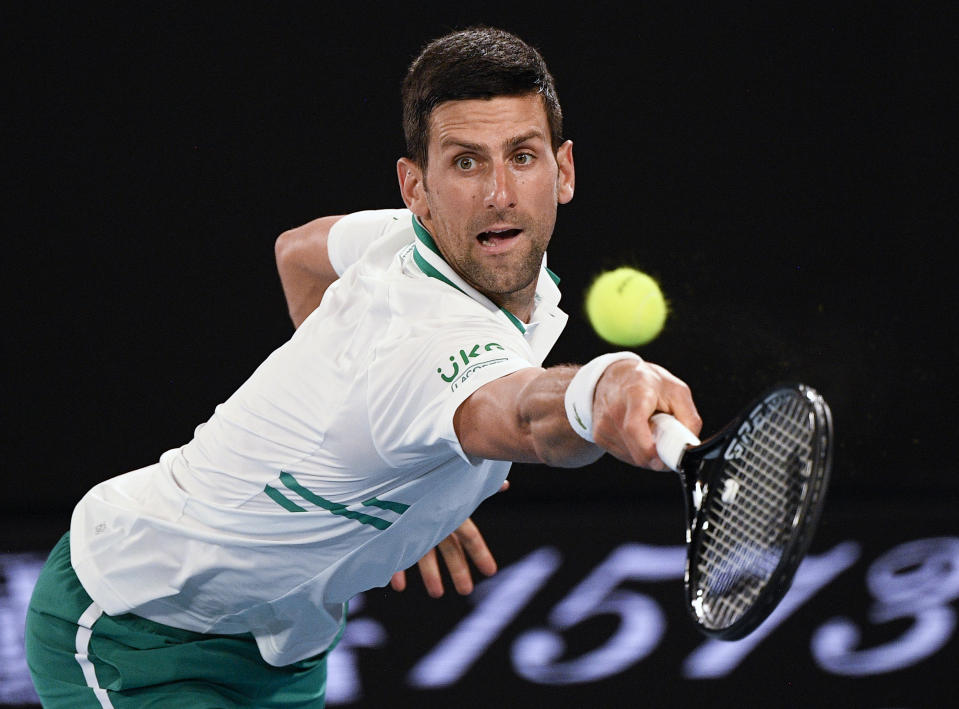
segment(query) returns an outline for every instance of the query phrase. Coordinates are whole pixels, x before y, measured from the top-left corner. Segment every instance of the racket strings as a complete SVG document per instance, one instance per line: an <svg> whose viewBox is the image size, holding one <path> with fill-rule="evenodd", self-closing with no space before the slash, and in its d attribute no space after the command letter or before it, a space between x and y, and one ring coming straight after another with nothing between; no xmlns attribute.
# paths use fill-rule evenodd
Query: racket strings
<svg viewBox="0 0 959 709"><path fill-rule="evenodd" d="M750 609L777 568L792 533L792 522L803 496L804 475L813 451L814 420L808 405L799 395L769 402L750 432L740 437L738 453L726 461L708 496L702 518L699 550L693 594L706 625L716 628L728 627Z"/></svg>

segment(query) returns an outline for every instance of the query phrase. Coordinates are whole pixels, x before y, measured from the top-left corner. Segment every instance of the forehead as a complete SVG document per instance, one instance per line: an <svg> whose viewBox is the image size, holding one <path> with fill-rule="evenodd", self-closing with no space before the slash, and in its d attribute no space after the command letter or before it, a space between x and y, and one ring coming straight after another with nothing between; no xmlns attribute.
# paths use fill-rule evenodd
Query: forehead
<svg viewBox="0 0 959 709"><path fill-rule="evenodd" d="M539 94L531 93L518 96L499 96L488 99L469 99L449 101L439 104L431 114L429 142L431 151L444 149L447 145L465 142L486 145L492 147L520 135L539 133L544 141L549 141L549 127L544 99Z"/></svg>

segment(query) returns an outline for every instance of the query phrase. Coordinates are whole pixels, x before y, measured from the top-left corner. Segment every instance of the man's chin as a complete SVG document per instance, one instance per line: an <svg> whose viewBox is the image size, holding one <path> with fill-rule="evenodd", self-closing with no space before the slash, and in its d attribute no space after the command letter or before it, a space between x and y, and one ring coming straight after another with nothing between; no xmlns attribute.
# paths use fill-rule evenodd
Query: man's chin
<svg viewBox="0 0 959 709"><path fill-rule="evenodd" d="M501 271L493 274L485 273L477 274L476 278L470 279L482 293L494 298L512 296L517 294L535 284L539 274L539 263L536 270L532 272L527 269L520 273L507 274Z"/></svg>

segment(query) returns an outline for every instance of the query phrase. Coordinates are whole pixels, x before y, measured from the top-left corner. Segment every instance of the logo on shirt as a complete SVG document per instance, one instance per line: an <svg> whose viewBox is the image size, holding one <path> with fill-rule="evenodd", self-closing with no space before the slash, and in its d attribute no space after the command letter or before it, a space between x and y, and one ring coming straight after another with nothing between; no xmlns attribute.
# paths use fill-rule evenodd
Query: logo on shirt
<svg viewBox="0 0 959 709"><path fill-rule="evenodd" d="M505 350L502 346L494 342L483 345L474 345L470 350L460 349L458 355L450 355L449 359L452 366L452 372L448 374L443 367L438 367L437 372L446 383L453 383L454 389L474 372L481 367L505 360L505 358L499 358L491 361L473 362L473 360L481 357L484 353L496 350ZM463 366L461 371L460 361Z"/></svg>

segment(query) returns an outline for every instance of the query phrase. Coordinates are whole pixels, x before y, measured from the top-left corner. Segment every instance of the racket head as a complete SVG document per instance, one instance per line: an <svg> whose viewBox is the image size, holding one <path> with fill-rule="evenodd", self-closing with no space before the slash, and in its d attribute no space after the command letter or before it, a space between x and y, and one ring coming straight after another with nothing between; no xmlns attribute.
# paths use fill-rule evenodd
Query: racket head
<svg viewBox="0 0 959 709"><path fill-rule="evenodd" d="M729 640L741 638L757 627L775 608L788 589L816 530L831 472L833 448L832 416L827 402L811 387L798 383L775 385L759 396L719 433L684 453L680 471L686 490L689 529L685 585L688 609L696 625L708 636Z"/></svg>

